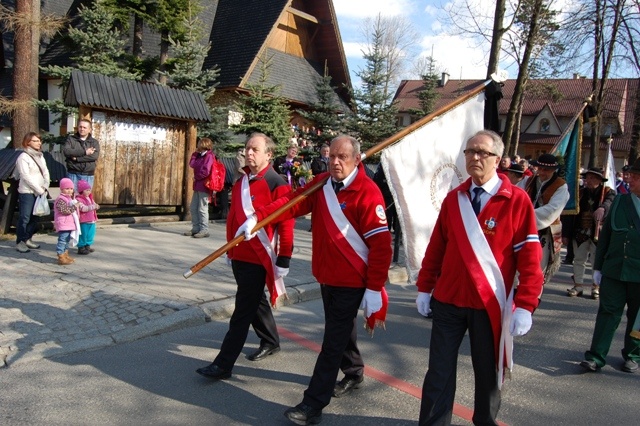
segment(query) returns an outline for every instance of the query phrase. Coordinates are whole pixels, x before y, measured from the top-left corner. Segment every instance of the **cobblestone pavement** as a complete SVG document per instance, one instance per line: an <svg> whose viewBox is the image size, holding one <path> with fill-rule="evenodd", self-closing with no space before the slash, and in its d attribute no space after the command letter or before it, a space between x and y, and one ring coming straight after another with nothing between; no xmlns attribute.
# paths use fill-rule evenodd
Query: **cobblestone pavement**
<svg viewBox="0 0 640 426"><path fill-rule="evenodd" d="M106 225L98 228L94 253L84 256L69 253L77 260L70 266L57 266L55 253L56 233L40 234L33 238L43 246L26 254L17 253L14 240L0 240L0 367L85 350L90 350L136 339L229 316L233 309L235 285L231 270L222 259L218 259L187 280L181 275L194 264L224 244L224 223L212 223L210 227L211 238L197 239L181 236L191 226L185 222L144 225ZM295 250L290 273L285 280L290 304L319 297L319 289L310 272L311 236L308 219L300 218L296 223ZM395 278L407 281L403 268L395 268Z"/></svg>

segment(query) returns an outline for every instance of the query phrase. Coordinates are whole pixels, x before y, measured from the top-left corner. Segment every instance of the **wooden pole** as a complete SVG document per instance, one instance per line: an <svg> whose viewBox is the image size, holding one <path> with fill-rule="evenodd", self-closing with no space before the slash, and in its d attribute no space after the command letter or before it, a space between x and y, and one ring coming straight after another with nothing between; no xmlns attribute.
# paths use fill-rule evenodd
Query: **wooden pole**
<svg viewBox="0 0 640 426"><path fill-rule="evenodd" d="M393 135L361 154L361 158L364 159L377 153L395 143L439 116L472 98L482 92L486 86L492 80L488 80L461 97L457 98L452 102L417 121ZM256 224L252 231L253 234L270 223L283 213L308 197L323 186L329 177L327 175L324 179L313 179L311 185L305 187L305 190L290 200L276 211L261 221ZM239 235L193 266L183 274L184 278L188 278L203 268L208 264L244 240L244 235Z"/></svg>
<svg viewBox="0 0 640 426"><path fill-rule="evenodd" d="M190 201L193 195L193 171L189 165L191 154L196 151L197 141L197 128L194 121L188 121L187 126L185 139L184 162L183 185L182 214L182 220L191 220Z"/></svg>

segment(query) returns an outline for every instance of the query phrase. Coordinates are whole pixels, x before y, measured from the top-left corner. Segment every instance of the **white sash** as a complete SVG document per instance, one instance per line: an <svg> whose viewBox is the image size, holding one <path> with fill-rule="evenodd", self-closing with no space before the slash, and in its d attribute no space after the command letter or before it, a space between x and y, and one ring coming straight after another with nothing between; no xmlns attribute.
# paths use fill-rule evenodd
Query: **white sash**
<svg viewBox="0 0 640 426"><path fill-rule="evenodd" d="M277 277L275 264L277 257L275 252L275 248L278 238L276 229L274 229L273 240L269 241L268 235L263 227L257 232L257 236L262 245L271 259L272 267L277 293L279 295L286 293L284 282L282 277ZM245 174L242 179L241 190L241 199L244 212L247 218L255 213L255 210L252 204L248 176Z"/></svg>
<svg viewBox="0 0 640 426"><path fill-rule="evenodd" d="M509 332L510 323L512 315L513 288L507 298L505 286L501 271L480 226L466 193L460 191L458 194L458 202L463 223L471 245L475 255L479 262L485 276L500 306L502 317L502 325L499 348L498 371L498 387L501 388L504 375L504 358L506 355L506 362L508 370L507 375L510 375L513 365L513 338Z"/></svg>
<svg viewBox="0 0 640 426"><path fill-rule="evenodd" d="M362 259L364 263L368 265L368 248L360 236L355 230L344 214L340 206L332 184L329 178L323 187L324 195L331 218L341 233L345 238L346 242L351 246L358 256Z"/></svg>

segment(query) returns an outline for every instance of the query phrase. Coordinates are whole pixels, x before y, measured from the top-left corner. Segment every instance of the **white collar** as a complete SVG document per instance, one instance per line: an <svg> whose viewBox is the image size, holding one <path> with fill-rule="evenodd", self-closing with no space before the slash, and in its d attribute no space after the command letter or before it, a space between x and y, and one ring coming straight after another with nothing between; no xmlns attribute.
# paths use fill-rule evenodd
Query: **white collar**
<svg viewBox="0 0 640 426"><path fill-rule="evenodd" d="M352 172L344 179L341 181L344 185L343 188L347 188L354 180L358 171L358 166L356 166ZM336 181L332 179L333 182L337 182Z"/></svg>
<svg viewBox="0 0 640 426"><path fill-rule="evenodd" d="M502 181L496 173L490 180L486 182L481 186L484 191L488 193L492 196L496 194L500 187ZM479 187L472 180L470 190L471 193L475 187Z"/></svg>

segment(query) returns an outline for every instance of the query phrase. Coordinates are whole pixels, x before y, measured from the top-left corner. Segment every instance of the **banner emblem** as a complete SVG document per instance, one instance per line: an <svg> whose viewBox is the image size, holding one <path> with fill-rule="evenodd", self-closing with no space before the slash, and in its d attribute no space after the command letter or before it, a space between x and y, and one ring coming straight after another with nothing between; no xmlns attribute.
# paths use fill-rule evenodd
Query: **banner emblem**
<svg viewBox="0 0 640 426"><path fill-rule="evenodd" d="M463 179L463 175L454 163L445 163L436 169L431 179L430 183L431 201L434 208L439 213L443 201L447 194L450 191L462 183Z"/></svg>

